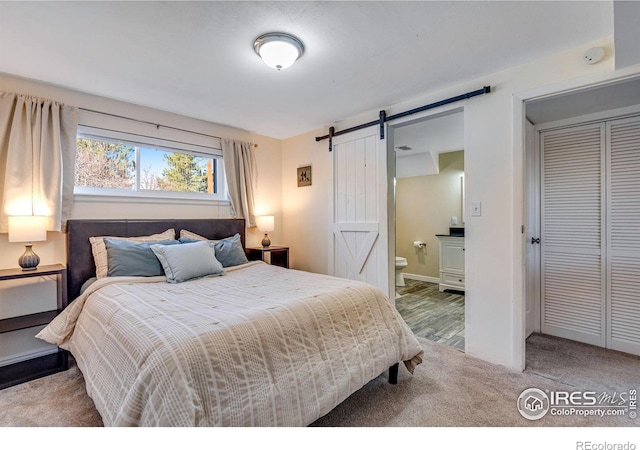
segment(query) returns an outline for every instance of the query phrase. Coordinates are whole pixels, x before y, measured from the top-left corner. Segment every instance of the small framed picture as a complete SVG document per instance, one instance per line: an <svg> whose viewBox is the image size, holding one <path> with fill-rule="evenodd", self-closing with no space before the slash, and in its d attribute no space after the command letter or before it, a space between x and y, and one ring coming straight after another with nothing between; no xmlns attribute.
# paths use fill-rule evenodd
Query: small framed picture
<svg viewBox="0 0 640 450"><path fill-rule="evenodd" d="M312 165L307 165L309 166L297 167L297 183L298 187L306 186L310 186L312 183Z"/></svg>

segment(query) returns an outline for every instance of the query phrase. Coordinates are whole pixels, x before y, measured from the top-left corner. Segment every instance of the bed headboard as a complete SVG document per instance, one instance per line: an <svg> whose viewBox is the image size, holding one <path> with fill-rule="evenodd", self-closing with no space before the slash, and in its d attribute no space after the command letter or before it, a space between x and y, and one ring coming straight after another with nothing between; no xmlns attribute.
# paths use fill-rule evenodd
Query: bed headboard
<svg viewBox="0 0 640 450"><path fill-rule="evenodd" d="M135 219L111 220L99 220L68 220L67 225L67 281L68 297L71 301L77 297L84 282L95 275L96 270L89 237L96 236L111 236L126 237L141 236L159 233L171 228L175 229L176 237L179 237L180 230L184 229L200 235L210 239L220 239L240 233L243 249L245 245L245 219L179 219L139 220Z"/></svg>

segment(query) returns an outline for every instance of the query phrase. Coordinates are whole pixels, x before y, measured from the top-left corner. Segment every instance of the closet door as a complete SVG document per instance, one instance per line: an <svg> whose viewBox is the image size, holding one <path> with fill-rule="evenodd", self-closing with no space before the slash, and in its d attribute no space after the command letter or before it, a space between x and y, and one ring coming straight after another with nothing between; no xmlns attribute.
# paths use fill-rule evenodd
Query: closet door
<svg viewBox="0 0 640 450"><path fill-rule="evenodd" d="M631 353L640 354L640 118L635 118L607 122L608 170L609 189L608 194L609 215L608 220L609 235L607 244L609 273L608 278L609 297L608 314L608 347L613 349Z"/></svg>
<svg viewBox="0 0 640 450"><path fill-rule="evenodd" d="M605 127L604 123L567 128L541 133L541 225L542 229L541 244L541 328L544 333L601 346L606 345L606 280L602 240L604 219L603 210Z"/></svg>

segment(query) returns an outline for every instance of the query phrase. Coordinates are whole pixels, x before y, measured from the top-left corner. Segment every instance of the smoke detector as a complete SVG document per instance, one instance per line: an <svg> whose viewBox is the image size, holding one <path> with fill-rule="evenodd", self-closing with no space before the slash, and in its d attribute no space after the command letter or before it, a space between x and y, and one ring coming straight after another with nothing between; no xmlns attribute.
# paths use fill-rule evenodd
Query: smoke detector
<svg viewBox="0 0 640 450"><path fill-rule="evenodd" d="M583 58L583 62L588 65L592 65L597 63L603 59L604 53L604 49L601 47L594 47L589 49L584 53Z"/></svg>
<svg viewBox="0 0 640 450"><path fill-rule="evenodd" d="M395 147L397 150L401 150L405 151L412 150L412 148L406 145L401 146Z"/></svg>

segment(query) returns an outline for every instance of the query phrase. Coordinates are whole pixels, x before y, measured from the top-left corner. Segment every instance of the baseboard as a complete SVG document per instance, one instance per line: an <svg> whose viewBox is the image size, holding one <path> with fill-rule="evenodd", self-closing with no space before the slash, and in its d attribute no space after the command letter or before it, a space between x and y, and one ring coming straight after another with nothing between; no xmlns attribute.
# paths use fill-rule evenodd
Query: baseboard
<svg viewBox="0 0 640 450"><path fill-rule="evenodd" d="M441 281L440 280L439 278L431 277L420 275L407 273L403 273L403 276L406 278L415 280L420 281L428 282L437 284Z"/></svg>

